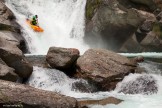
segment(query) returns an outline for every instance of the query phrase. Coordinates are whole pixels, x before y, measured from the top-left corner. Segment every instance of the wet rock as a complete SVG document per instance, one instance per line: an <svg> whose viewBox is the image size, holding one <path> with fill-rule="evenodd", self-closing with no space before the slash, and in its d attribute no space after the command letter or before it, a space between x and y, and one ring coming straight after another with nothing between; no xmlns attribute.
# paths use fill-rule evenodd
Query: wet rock
<svg viewBox="0 0 162 108"><path fill-rule="evenodd" d="M162 12L160 12L156 17L156 18L159 22L162 18Z"/></svg>
<svg viewBox="0 0 162 108"><path fill-rule="evenodd" d="M8 41L14 45L17 46L19 45L19 41L12 35L7 34L3 31L0 31L0 38L2 38Z"/></svg>
<svg viewBox="0 0 162 108"><path fill-rule="evenodd" d="M21 29L19 25L16 21L16 19L14 15L10 9L3 3L0 1L0 29L1 31L5 31L11 34L9 35L12 35L12 33L19 33L16 35L20 35L21 30L19 29ZM22 36L21 37L22 39Z"/></svg>
<svg viewBox="0 0 162 108"><path fill-rule="evenodd" d="M143 32L147 32L152 31L153 27L153 23L155 22L149 21L145 21L141 27L140 28L141 31Z"/></svg>
<svg viewBox="0 0 162 108"><path fill-rule="evenodd" d="M0 0L3 4L5 1L6 0L4 0Z"/></svg>
<svg viewBox="0 0 162 108"><path fill-rule="evenodd" d="M161 46L162 46L160 41L161 41L160 37L161 32L159 31L161 31L160 22L157 21L155 15L151 13L139 10L133 9L138 12L142 18L146 19L142 25L141 26L140 25L138 29L133 36L134 37L129 38L123 45L120 50L120 51L125 52L130 52L134 53L141 52L161 52L162 50Z"/></svg>
<svg viewBox="0 0 162 108"><path fill-rule="evenodd" d="M139 28L135 33L136 39L139 44L147 35L147 33L146 32L142 32ZM130 44L130 43L131 42L127 43Z"/></svg>
<svg viewBox="0 0 162 108"><path fill-rule="evenodd" d="M150 12L155 12L158 7L157 5L157 1L156 3L157 0L142 0L144 1L138 0L123 0L125 1L121 0L118 0L120 4L127 8L136 8L136 9Z"/></svg>
<svg viewBox="0 0 162 108"><path fill-rule="evenodd" d="M27 60L28 60L31 65L45 68L51 68L47 62L46 60L46 56L44 55L30 55L26 54L25 56Z"/></svg>
<svg viewBox="0 0 162 108"><path fill-rule="evenodd" d="M18 78L17 74L14 73L14 69L7 66L2 60L1 58L0 60L0 79L5 80L16 82L18 79Z"/></svg>
<svg viewBox="0 0 162 108"><path fill-rule="evenodd" d="M21 29L20 25L16 22L16 19L14 15L10 9L5 5L6 4L2 2L4 1L0 1L0 28L1 32L5 33L8 37L14 37L16 38L18 42L18 46L23 52L27 52L27 48L28 50L25 39L24 38L21 33Z"/></svg>
<svg viewBox="0 0 162 108"><path fill-rule="evenodd" d="M46 91L38 89L25 85L15 83L11 82L5 81L0 80L0 105L17 105L26 108L78 108L78 105L76 99L69 97L64 96L57 93L52 92L48 91Z"/></svg>
<svg viewBox="0 0 162 108"><path fill-rule="evenodd" d="M97 49L91 49L87 51L77 60L77 70L78 72L76 76L79 77L86 79L87 79L91 82L93 82L97 84L98 85L100 90L111 90L115 88L117 82L121 81L125 75L129 75L127 74L132 73L135 71L136 65L135 63L130 61L129 59L125 57L115 53L107 50Z"/></svg>
<svg viewBox="0 0 162 108"><path fill-rule="evenodd" d="M108 97L110 98L107 98L99 100L83 100L79 101L79 103L81 107L82 108L87 108L88 105L101 105L114 104L118 104L122 102L122 100L112 97Z"/></svg>
<svg viewBox="0 0 162 108"><path fill-rule="evenodd" d="M7 37L11 39L14 38L12 39L16 39L17 45L17 46L23 53L27 53L28 51L27 45L25 44L27 44L26 41L22 35L22 33L19 33L7 31L2 31L0 32L6 35L6 37ZM8 40L11 41L13 40Z"/></svg>
<svg viewBox="0 0 162 108"><path fill-rule="evenodd" d="M136 63L144 62L144 57L142 56L138 56L131 59L131 60Z"/></svg>
<svg viewBox="0 0 162 108"><path fill-rule="evenodd" d="M158 11L161 11L162 7L162 1L160 0L154 0L155 4L156 4L158 13L161 13Z"/></svg>
<svg viewBox="0 0 162 108"><path fill-rule="evenodd" d="M160 40L157 35L156 33L152 32L148 33L148 34L143 40L141 43L141 44L146 46L147 45L157 46L160 45Z"/></svg>
<svg viewBox="0 0 162 108"><path fill-rule="evenodd" d="M141 46L137 40L135 33L133 36L126 41L120 49L119 52L129 53L133 53L140 52L142 51Z"/></svg>
<svg viewBox="0 0 162 108"><path fill-rule="evenodd" d="M23 54L22 53L22 52L16 45L11 42L6 40L6 39L0 37L0 59L1 57L3 61L9 66L15 69L15 73L19 75L20 77L24 78L28 78L31 74L33 70L33 68L28 62L25 58Z"/></svg>
<svg viewBox="0 0 162 108"><path fill-rule="evenodd" d="M155 3L154 0L129 0L135 3L147 6L149 9L153 11L157 8Z"/></svg>
<svg viewBox="0 0 162 108"><path fill-rule="evenodd" d="M138 29L135 33L136 37L138 42L140 43L147 35L147 34L153 30L154 24L156 21L156 16L154 14L147 12L135 9L134 10L138 13L139 13L142 18L145 19L145 20L141 26L140 25Z"/></svg>
<svg viewBox="0 0 162 108"><path fill-rule="evenodd" d="M49 50L47 55L46 58L47 61L52 68L56 68L57 69L65 71L63 70L69 70L73 68L77 59L79 56L79 51L78 49L70 48L65 48L55 47L51 47Z"/></svg>
<svg viewBox="0 0 162 108"><path fill-rule="evenodd" d="M156 80L153 76L149 75L139 75L141 76L136 76L138 77L134 78L131 80L124 82L123 81L120 87L120 91L118 91L126 94L145 94L150 95L148 94L153 94L157 93L158 89L158 87L156 83Z"/></svg>
<svg viewBox="0 0 162 108"><path fill-rule="evenodd" d="M128 38L132 36L132 35L137 29L139 25L141 25L144 20L137 12L132 9L128 9L122 6L115 0L107 0L102 2L96 11L92 19L88 22L86 26L85 41L90 44L92 43L92 45L97 43L101 40L104 45L102 45L106 48L111 49L116 51L117 50L121 47Z"/></svg>
<svg viewBox="0 0 162 108"><path fill-rule="evenodd" d="M0 63L3 65L8 65L3 61L0 57Z"/></svg>
<svg viewBox="0 0 162 108"><path fill-rule="evenodd" d="M140 10L134 9L132 10L135 10L142 18L146 19L144 20L149 22L150 21L155 22L156 20L156 16L152 13ZM144 23L145 23L145 22L144 21Z"/></svg>
<svg viewBox="0 0 162 108"><path fill-rule="evenodd" d="M0 1L0 23L1 27L0 30L4 30L13 31L13 32L18 31L16 32L20 31L20 27L19 29L20 26L16 23L15 19L16 19L14 15L10 9L8 8L7 7L5 4Z"/></svg>
<svg viewBox="0 0 162 108"><path fill-rule="evenodd" d="M77 81L73 83L72 86L72 90L77 91L88 93L97 92L97 87L96 89L95 85L90 84L86 81Z"/></svg>
<svg viewBox="0 0 162 108"><path fill-rule="evenodd" d="M86 22L88 23L92 18L99 7L101 5L102 1L103 0L87 0L86 7Z"/></svg>

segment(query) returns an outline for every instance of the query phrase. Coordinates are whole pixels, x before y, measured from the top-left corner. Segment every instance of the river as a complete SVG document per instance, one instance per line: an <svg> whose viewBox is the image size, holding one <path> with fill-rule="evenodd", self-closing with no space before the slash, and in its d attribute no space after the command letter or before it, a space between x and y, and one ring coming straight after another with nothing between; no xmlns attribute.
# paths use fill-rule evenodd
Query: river
<svg viewBox="0 0 162 108"><path fill-rule="evenodd" d="M78 48L82 55L90 46L84 43L83 39L84 35L85 21L85 15L84 17L86 0L6 0L6 4L14 13L16 15L17 21L22 27L23 34L28 44L29 49L31 54L36 54L40 55L42 54L46 54L50 46L62 47L71 48ZM72 84L78 81L85 83L87 83L85 80L79 79L78 80L72 79L65 75L64 73L54 69L48 69L34 66L34 71L28 83L30 85L34 87L46 90L58 92L62 94L84 100L87 99L102 99L111 96L124 100L123 102L117 105L109 104L104 106L100 105L93 105L88 107L93 108L162 108L162 69L160 64L153 62L147 61L138 65L142 66L141 67L145 68L146 72L145 74L131 74L125 77L123 81L119 83L114 91L107 92L103 92L99 91L95 93L83 93L72 88ZM145 95L144 91L142 91L138 94L131 95L122 93L119 92L125 84L129 84L130 82L135 80L142 75L149 80L154 80L158 88L158 93L154 94ZM39 19L39 25L44 29L44 33L35 33L26 23L26 18L31 18L33 15L38 15ZM151 54L146 54L150 57L153 56L152 52ZM138 85L142 83L137 81ZM127 56L131 56L129 53ZM122 54L125 55L127 54ZM161 58L161 54L160 55Z"/></svg>

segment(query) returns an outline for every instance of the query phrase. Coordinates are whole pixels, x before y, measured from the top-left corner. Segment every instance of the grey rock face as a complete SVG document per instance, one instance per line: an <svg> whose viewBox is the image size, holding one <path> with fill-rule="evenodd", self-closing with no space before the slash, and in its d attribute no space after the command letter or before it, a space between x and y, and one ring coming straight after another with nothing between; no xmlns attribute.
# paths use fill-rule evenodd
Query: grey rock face
<svg viewBox="0 0 162 108"><path fill-rule="evenodd" d="M47 62L49 63L51 67L62 70L68 70L72 68L73 68L73 65L74 67L76 61L79 56L79 50L72 48L65 48L55 47L51 47L48 52L47 56L46 57Z"/></svg>
<svg viewBox="0 0 162 108"><path fill-rule="evenodd" d="M18 75L14 73L15 70L14 69L7 66L2 60L1 58L0 60L0 79L5 80L16 82L18 78Z"/></svg>
<svg viewBox="0 0 162 108"><path fill-rule="evenodd" d="M122 78L126 75L127 75L132 72L136 72L135 71L136 64L125 57L117 54L113 52L107 50L97 49L91 49L87 51L77 60L77 69L79 77L81 77L92 81L100 85L103 90L111 90L115 87L117 82L122 80Z"/></svg>
<svg viewBox="0 0 162 108"><path fill-rule="evenodd" d="M78 106L77 101L73 98L64 96L53 92L47 91L42 90L38 89L25 85L15 83L11 82L5 81L0 80L0 101L1 105L17 105L21 106L25 108L78 108Z"/></svg>

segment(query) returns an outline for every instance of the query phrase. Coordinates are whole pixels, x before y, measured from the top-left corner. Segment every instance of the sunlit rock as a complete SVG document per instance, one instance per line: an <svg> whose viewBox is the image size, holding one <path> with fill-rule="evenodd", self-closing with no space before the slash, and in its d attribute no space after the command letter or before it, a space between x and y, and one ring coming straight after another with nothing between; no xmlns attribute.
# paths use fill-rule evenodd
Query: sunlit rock
<svg viewBox="0 0 162 108"><path fill-rule="evenodd" d="M127 58L125 57L110 51L101 49L91 49L87 51L77 60L77 70L78 72L76 76L79 77L87 79L91 82L91 81L96 83L97 84L98 84L100 90L111 90L115 88L117 82L121 81L123 78L125 76L131 73L135 72L136 64Z"/></svg>
<svg viewBox="0 0 162 108"><path fill-rule="evenodd" d="M76 99L69 97L64 96L57 93L52 92L48 91L46 91L38 89L25 85L15 83L11 82L5 81L0 80L0 92L1 96L0 97L0 101L1 105L15 105L26 108L78 108L78 105Z"/></svg>
<svg viewBox="0 0 162 108"><path fill-rule="evenodd" d="M17 46L24 52L27 52L27 48L25 39L24 38L21 33L21 26L16 22L16 18L12 11L5 5L5 2L4 4L2 0L0 2L0 28L1 32L2 32L9 38L16 38L16 39L15 43L17 40L18 44Z"/></svg>
<svg viewBox="0 0 162 108"><path fill-rule="evenodd" d="M28 78L31 74L33 70L33 68L28 62L24 56L21 50L14 44L5 39L0 37L0 58L2 58L2 59L8 66L13 68L15 69L15 73L19 75L20 77L24 78Z"/></svg>
<svg viewBox="0 0 162 108"><path fill-rule="evenodd" d="M68 70L72 70L74 67L76 61L79 56L79 51L78 49L70 48L65 48L55 47L51 47L48 52L47 56L46 57L47 62L49 63L52 68L54 68L65 71Z"/></svg>

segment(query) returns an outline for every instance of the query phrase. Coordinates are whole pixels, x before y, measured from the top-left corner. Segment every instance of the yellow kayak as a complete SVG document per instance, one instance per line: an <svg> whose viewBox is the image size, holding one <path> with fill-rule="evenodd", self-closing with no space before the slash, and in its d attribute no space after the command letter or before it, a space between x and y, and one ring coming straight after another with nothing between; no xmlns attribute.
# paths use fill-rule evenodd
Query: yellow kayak
<svg viewBox="0 0 162 108"><path fill-rule="evenodd" d="M28 18L26 21L35 32L43 32L44 31L41 27L34 25L32 25L30 20Z"/></svg>

